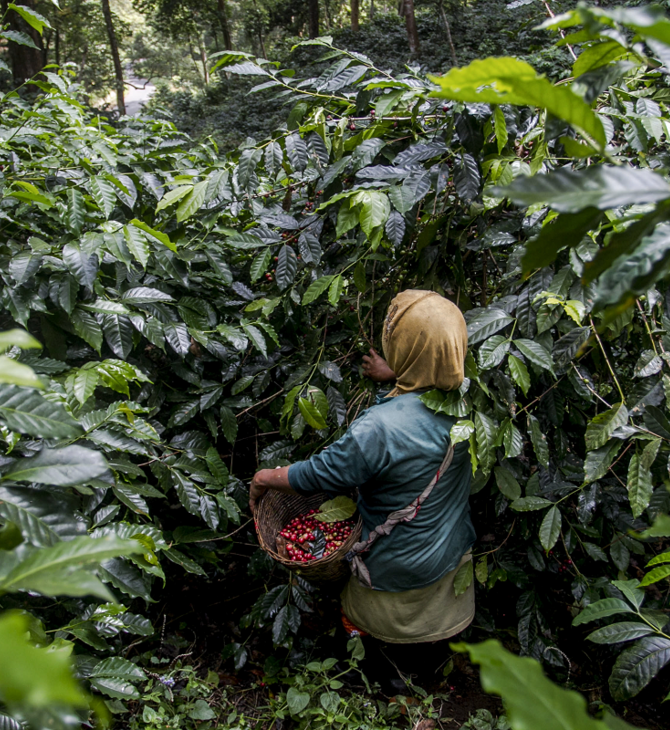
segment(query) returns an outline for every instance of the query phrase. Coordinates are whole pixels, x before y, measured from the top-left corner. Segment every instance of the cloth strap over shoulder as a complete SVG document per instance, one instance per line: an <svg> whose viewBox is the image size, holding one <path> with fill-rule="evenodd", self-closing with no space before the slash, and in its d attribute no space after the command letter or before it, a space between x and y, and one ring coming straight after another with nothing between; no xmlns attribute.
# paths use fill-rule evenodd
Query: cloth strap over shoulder
<svg viewBox="0 0 670 730"><path fill-rule="evenodd" d="M385 522L370 532L366 540L355 543L351 550L347 553L346 558L349 562L353 574L357 576L360 582L367 587L372 588L370 574L360 554L368 551L379 537L388 535L392 532L396 525L402 522L407 523L412 521L418 513L422 505L429 496L441 477L448 469L453 459L454 453L454 447L450 444L443 461L436 474L420 495L404 508L390 513Z"/></svg>

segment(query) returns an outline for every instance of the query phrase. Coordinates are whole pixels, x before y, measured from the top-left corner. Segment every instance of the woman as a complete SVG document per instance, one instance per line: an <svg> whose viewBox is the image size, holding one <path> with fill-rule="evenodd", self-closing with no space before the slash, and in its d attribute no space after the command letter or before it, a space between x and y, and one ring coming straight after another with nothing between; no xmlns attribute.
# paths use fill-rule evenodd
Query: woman
<svg viewBox="0 0 670 730"><path fill-rule="evenodd" d="M393 299L384 323L382 341L386 362L373 349L364 359L364 371L376 381L396 379L395 387L381 402L365 411L339 440L306 461L273 470L260 470L253 478L250 490L250 508L268 488L307 496L321 491L332 497L359 488L358 508L364 523L362 542L393 513L406 507L422 493L441 467L449 447L449 432L456 418L432 412L417 397L429 389L455 390L463 383L468 331L461 313L453 303L433 292L408 289ZM458 568L471 558L469 551L475 539L468 502L471 468L467 443L456 445L452 461L411 521L397 523L389 534L381 535L360 557L365 567L350 579L342 595L342 607L348 624L390 645L419 645L421 662L425 664L427 643L447 639L467 627L474 616L474 586L456 598L453 583ZM406 650L394 653L406 665L413 658Z"/></svg>

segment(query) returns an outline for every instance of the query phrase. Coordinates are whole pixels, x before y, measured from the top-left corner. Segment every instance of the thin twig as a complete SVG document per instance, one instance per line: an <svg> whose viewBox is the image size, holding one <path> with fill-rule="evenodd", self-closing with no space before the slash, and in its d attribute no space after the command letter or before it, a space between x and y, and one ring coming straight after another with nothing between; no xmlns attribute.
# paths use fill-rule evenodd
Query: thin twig
<svg viewBox="0 0 670 730"><path fill-rule="evenodd" d="M226 535L215 538L210 538L202 540L197 540L193 542L197 542L195 543L202 542L210 542L222 540L227 539L239 532L254 520L251 517L248 521L243 524L238 528L232 532Z"/></svg>

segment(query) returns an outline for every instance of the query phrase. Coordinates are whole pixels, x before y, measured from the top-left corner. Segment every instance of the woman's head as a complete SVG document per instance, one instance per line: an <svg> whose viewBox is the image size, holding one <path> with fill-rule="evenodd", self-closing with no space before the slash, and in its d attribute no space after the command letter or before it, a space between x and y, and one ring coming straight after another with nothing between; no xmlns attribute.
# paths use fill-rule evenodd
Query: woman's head
<svg viewBox="0 0 670 730"><path fill-rule="evenodd" d="M427 388L439 388L445 390L454 390L460 386L464 377L464 363L467 350L467 327L461 312L456 305L435 292L419 290L407 290L398 294L392 301L385 320L382 341L385 358L396 374L396 393L400 394Z"/></svg>

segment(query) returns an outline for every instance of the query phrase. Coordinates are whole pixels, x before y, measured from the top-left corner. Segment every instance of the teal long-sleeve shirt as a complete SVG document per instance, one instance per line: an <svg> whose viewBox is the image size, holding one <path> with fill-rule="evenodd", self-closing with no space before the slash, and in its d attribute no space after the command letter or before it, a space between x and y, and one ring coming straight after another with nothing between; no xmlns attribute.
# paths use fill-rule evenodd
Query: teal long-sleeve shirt
<svg viewBox="0 0 670 730"><path fill-rule="evenodd" d="M290 486L301 496L324 492L331 498L358 488L358 509L363 521L363 540L376 527L384 522L391 512L405 507L421 494L439 468L448 448L450 430L456 419L432 411L422 404L416 392L386 399L367 410L350 427L343 437L308 460L291 464L288 474ZM398 524L390 535L381 537L363 557L371 576L373 589L396 592L425 587L435 582L457 566L461 558L473 544L476 536L470 517L469 499L471 466L467 442L456 445L452 464L439 481L413 521Z"/></svg>

